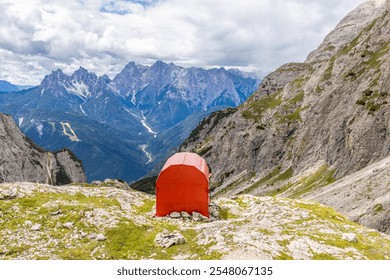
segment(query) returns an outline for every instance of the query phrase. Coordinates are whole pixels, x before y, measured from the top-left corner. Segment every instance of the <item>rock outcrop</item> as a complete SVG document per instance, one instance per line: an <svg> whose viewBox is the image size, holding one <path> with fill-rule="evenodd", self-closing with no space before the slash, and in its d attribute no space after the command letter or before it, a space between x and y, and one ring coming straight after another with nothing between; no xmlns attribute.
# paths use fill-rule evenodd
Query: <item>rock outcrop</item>
<svg viewBox="0 0 390 280"><path fill-rule="evenodd" d="M217 197L248 193L258 195L282 195L287 197L313 199L334 207L355 221L385 232L390 232L389 187L378 179L373 184L370 175L361 177L359 184L352 180L334 182L390 156L390 1L372 0L364 3L346 17L325 39L318 49L312 52L304 63L290 63L282 66L264 79L257 92L238 108L220 111L203 120L183 144L179 150L196 152L204 157L210 166L212 196ZM326 191L329 184L334 183L332 192Z"/></svg>
<svg viewBox="0 0 390 280"><path fill-rule="evenodd" d="M310 54L305 63L292 63L284 65L266 77L255 94L239 107L218 112L203 120L181 147L179 150L197 152L203 156L211 167L213 196L240 193L269 194L275 192L280 187L277 183L309 170L314 166L324 166L323 171L332 172L332 178L337 179L356 171L389 155L390 137L390 58L389 54L390 36L390 18L388 1L368 1L349 14L326 39L319 49Z"/></svg>
<svg viewBox="0 0 390 280"><path fill-rule="evenodd" d="M218 207L219 219L212 221L195 221L191 219L155 218L155 196L132 190L124 190L119 186L71 185L63 187L32 183L2 183L0 187L0 259L161 259L330 259L390 259L390 236L351 222L332 209L321 204L277 197L257 197L250 195L241 195L230 198L221 198L213 201Z"/></svg>
<svg viewBox="0 0 390 280"><path fill-rule="evenodd" d="M323 204L328 205L335 209L352 220L368 227L374 228L385 233L390 234L390 190L389 186L390 178L390 157L387 158L368 166L337 181L329 185L314 189L303 195L299 198L317 201ZM283 196L290 196L286 192Z"/></svg>
<svg viewBox="0 0 390 280"><path fill-rule="evenodd" d="M21 132L11 117L6 115L0 114L0 182L12 182L21 181L45 183L56 185L61 185L73 182L85 182L86 178L82 164L72 152L65 149L54 152L49 152L44 150L36 145Z"/></svg>

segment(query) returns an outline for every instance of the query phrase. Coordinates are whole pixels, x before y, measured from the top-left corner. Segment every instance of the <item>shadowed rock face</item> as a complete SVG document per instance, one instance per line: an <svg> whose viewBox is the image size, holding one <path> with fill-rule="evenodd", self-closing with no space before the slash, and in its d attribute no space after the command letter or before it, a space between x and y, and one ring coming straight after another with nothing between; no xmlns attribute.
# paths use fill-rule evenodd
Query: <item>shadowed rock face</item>
<svg viewBox="0 0 390 280"><path fill-rule="evenodd" d="M36 145L21 132L11 117L6 115L0 114L0 182L11 182L22 181L42 183L46 183L54 185L62 185L74 182L85 182L86 178L81 161L70 151L65 149L52 153L45 150Z"/></svg>

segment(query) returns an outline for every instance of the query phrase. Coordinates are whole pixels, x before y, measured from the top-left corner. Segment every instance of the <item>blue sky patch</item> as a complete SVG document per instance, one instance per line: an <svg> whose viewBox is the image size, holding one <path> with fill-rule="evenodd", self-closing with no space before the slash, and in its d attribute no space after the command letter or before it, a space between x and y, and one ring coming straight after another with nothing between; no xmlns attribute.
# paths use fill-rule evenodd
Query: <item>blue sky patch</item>
<svg viewBox="0 0 390 280"><path fill-rule="evenodd" d="M106 13L110 13L122 15L130 14L133 12L128 4L131 3L140 4L145 7L149 7L159 1L157 0L115 0L104 3L101 8L100 11Z"/></svg>

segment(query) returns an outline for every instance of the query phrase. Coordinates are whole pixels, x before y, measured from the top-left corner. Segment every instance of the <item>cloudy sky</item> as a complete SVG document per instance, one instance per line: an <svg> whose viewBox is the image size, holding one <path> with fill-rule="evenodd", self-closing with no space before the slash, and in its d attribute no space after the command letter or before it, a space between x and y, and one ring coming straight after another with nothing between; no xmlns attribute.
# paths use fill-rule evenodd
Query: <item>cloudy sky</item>
<svg viewBox="0 0 390 280"><path fill-rule="evenodd" d="M65 73L70 73L82 66L100 75L107 74L112 77L130 61L145 64L151 64L157 60L172 62L181 66L218 67L234 67L244 70L268 72L285 63L295 61L303 61L309 52L318 46L328 32L332 30L341 19L364 0L173 0L0 0L0 78L18 84L38 84L45 75L60 67Z"/></svg>

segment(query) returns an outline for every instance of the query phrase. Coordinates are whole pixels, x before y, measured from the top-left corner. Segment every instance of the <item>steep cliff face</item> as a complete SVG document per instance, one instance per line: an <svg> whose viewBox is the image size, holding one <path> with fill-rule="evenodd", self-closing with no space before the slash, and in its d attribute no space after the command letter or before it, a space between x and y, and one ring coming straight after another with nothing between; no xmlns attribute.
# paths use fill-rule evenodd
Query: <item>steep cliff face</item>
<svg viewBox="0 0 390 280"><path fill-rule="evenodd" d="M360 169L389 155L390 139L390 59L389 55L390 35L389 1L367 1L347 16L325 40L317 50L311 53L304 63L291 63L281 67L264 79L257 92L246 102L237 109L220 111L203 120L181 147L181 151L194 151L204 156L212 169L212 195L221 195L243 193L266 194L276 194L290 185L281 183L310 169L320 175L315 180L324 185Z"/></svg>
<svg viewBox="0 0 390 280"><path fill-rule="evenodd" d="M11 117L6 115L0 114L0 182L11 182L22 181L44 183L59 185L67 184L73 182L86 182L85 174L80 160L77 159L71 151L65 149L52 153L44 150L36 145L21 132Z"/></svg>

